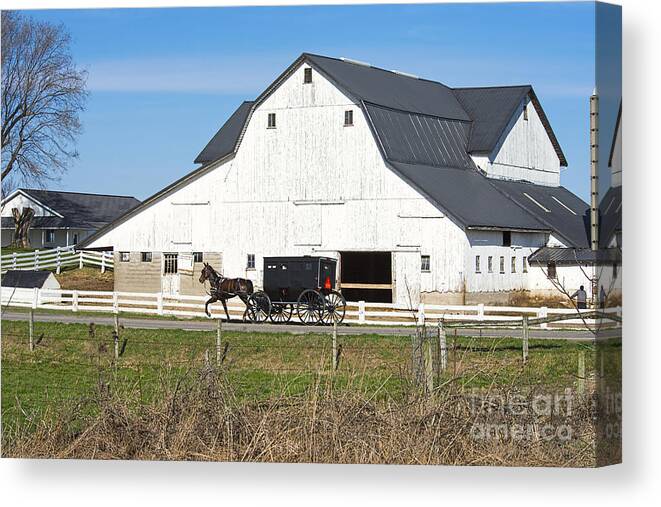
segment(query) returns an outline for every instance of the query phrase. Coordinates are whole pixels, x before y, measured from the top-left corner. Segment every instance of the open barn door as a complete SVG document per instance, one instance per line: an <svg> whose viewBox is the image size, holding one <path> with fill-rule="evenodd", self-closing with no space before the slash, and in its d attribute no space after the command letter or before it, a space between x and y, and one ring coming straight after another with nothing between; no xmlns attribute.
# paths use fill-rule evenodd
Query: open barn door
<svg viewBox="0 0 661 507"><path fill-rule="evenodd" d="M342 292L345 298L350 301L384 302L388 303L392 302L392 264L390 252L355 252L345 251L340 253L340 284Z"/></svg>

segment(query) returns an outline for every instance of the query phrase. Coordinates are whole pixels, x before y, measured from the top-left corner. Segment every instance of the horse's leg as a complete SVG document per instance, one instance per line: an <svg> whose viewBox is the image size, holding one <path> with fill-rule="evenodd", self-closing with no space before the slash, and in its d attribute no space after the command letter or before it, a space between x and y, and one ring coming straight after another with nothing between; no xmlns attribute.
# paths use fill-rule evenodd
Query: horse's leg
<svg viewBox="0 0 661 507"><path fill-rule="evenodd" d="M222 304L227 317L227 322L230 322L230 316L228 312L227 304L226 303L226 299L222 298L224 299L221 299Z"/></svg>
<svg viewBox="0 0 661 507"><path fill-rule="evenodd" d="M238 298L239 297L246 307L244 311L243 317L243 321L245 322L247 313L248 313L248 298L246 295L242 294L237 294Z"/></svg>
<svg viewBox="0 0 661 507"><path fill-rule="evenodd" d="M210 311L208 309L209 304L211 304L217 301L216 297L214 296L213 296L208 300L206 301L205 306L205 312L209 318L210 317L211 317Z"/></svg>

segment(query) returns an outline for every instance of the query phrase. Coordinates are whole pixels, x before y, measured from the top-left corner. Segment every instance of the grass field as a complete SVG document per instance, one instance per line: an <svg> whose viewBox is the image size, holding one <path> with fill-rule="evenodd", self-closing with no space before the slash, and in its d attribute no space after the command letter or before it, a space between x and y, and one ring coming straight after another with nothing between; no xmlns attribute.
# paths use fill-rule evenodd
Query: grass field
<svg viewBox="0 0 661 507"><path fill-rule="evenodd" d="M470 411L468 400L474 391L532 398L538 392L576 392L578 356L585 357L587 383L594 377L594 345L556 340L531 340L529 362L522 364L520 338L484 339L448 336L448 369L434 374L435 392L424 397L412 381L412 338L369 334L338 337L341 353L338 371L332 371L331 337L325 334L245 333L224 331L221 344L222 364L216 367L216 333L176 330L121 329L118 345L123 353L116 362L111 327L96 326L92 335L86 325L35 323L35 337L39 342L33 352L28 349L28 322L2 322L2 380L3 456L147 459L191 459L387 463L458 463L589 466L594 460L594 434L589 398L582 398L571 417L576 436L562 445L537 439L522 445L504 441L484 442L470 438L470 427L480 417ZM513 414L488 412L487 420L513 421ZM537 428L538 420L526 423Z"/></svg>

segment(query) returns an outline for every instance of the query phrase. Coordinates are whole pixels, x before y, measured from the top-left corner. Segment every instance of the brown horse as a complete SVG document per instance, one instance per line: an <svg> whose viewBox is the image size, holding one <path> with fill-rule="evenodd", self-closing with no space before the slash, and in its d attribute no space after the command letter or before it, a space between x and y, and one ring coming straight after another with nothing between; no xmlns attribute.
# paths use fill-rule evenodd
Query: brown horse
<svg viewBox="0 0 661 507"><path fill-rule="evenodd" d="M208 305L220 300L227 316L227 321L231 321L225 301L234 297L239 297L246 306L247 311L249 297L253 292L253 285L250 280L241 278L226 278L217 272L212 266L205 262L199 280L200 283L204 283L208 279L211 285L210 298L205 305L205 313L210 317L211 315L208 309ZM243 317L245 321L246 313L245 311Z"/></svg>

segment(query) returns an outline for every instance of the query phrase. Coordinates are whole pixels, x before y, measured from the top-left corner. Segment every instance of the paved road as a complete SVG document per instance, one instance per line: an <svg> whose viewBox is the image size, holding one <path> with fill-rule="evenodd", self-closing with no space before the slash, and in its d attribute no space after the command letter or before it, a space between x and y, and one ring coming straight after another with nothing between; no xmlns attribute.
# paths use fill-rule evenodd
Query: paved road
<svg viewBox="0 0 661 507"><path fill-rule="evenodd" d="M195 331L211 331L216 329L216 321L190 320L172 320L126 317L121 317L121 324L126 328L155 329L179 329ZM223 329L232 331L249 332L287 332L295 334L318 333L330 333L332 328L324 326L309 327L297 324L277 325L268 323L258 324L250 324L239 322L223 323ZM34 320L41 322L72 323L88 324L92 322L101 325L114 325L113 317L101 316L45 313L41 314L37 313ZM556 330L530 329L530 337L538 339L559 339L577 341L593 341L593 334L586 330ZM339 326L338 333L344 335L352 335L370 333L386 335L411 335L413 328L401 327L387 327ZM512 336L520 336L521 330L495 328L478 330L480 329L458 329L458 333L463 336L503 337ZM28 314L24 312L4 311L1 316L2 320L27 320ZM620 333L615 329L613 333Z"/></svg>

